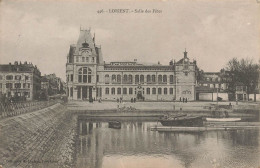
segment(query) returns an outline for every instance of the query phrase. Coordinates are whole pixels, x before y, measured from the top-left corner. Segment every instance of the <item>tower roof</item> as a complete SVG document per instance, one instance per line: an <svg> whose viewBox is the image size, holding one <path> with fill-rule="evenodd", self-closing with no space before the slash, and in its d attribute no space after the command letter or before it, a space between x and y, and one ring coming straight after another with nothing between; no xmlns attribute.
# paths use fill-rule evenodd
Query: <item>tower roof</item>
<svg viewBox="0 0 260 168"><path fill-rule="evenodd" d="M91 35L90 29L85 29L87 30L81 29L80 28L80 32L78 40L76 46L76 53L77 55L79 51L82 47L86 47L86 46L90 48L93 54L96 55L95 46L95 44Z"/></svg>

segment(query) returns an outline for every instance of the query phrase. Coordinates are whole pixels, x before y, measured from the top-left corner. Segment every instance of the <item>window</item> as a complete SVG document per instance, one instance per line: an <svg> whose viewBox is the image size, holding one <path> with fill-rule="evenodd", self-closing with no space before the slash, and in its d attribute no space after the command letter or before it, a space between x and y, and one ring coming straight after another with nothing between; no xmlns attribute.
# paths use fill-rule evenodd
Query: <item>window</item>
<svg viewBox="0 0 260 168"><path fill-rule="evenodd" d="M162 93L162 89L160 88L158 88L158 94L161 94Z"/></svg>
<svg viewBox="0 0 260 168"><path fill-rule="evenodd" d="M109 75L107 73L105 76L105 84L109 84Z"/></svg>
<svg viewBox="0 0 260 168"><path fill-rule="evenodd" d="M30 88L30 84L27 84L28 88Z"/></svg>
<svg viewBox="0 0 260 168"><path fill-rule="evenodd" d="M162 75L158 75L158 83L162 83Z"/></svg>
<svg viewBox="0 0 260 168"><path fill-rule="evenodd" d="M6 80L13 80L13 76L11 75L7 75L6 78Z"/></svg>
<svg viewBox="0 0 260 168"><path fill-rule="evenodd" d="M70 90L70 97L73 97L73 87L71 87Z"/></svg>
<svg viewBox="0 0 260 168"><path fill-rule="evenodd" d="M121 88L117 88L117 93L118 95L121 94Z"/></svg>
<svg viewBox="0 0 260 168"><path fill-rule="evenodd" d="M167 83L167 75L163 75L163 82L166 83Z"/></svg>
<svg viewBox="0 0 260 168"><path fill-rule="evenodd" d="M129 83L132 83L132 75L129 75L128 78Z"/></svg>
<svg viewBox="0 0 260 168"><path fill-rule="evenodd" d="M116 75L113 74L112 77L112 83L115 83L116 81Z"/></svg>
<svg viewBox="0 0 260 168"><path fill-rule="evenodd" d="M135 83L138 84L139 82L139 75L135 75Z"/></svg>
<svg viewBox="0 0 260 168"><path fill-rule="evenodd" d="M84 82L82 83L91 83L91 69L86 67L82 67L84 68L80 68L78 71L78 82L80 83Z"/></svg>
<svg viewBox="0 0 260 168"><path fill-rule="evenodd" d="M21 88L21 83L15 83L15 88Z"/></svg>
<svg viewBox="0 0 260 168"><path fill-rule="evenodd" d="M12 83L6 83L6 88L10 88L11 90L12 86Z"/></svg>
<svg viewBox="0 0 260 168"><path fill-rule="evenodd" d="M151 81L151 76L149 75L147 75L147 83L150 83Z"/></svg>
<svg viewBox="0 0 260 168"><path fill-rule="evenodd" d="M152 82L155 83L156 82L156 78L155 75L152 75Z"/></svg>
<svg viewBox="0 0 260 168"><path fill-rule="evenodd" d="M85 57L82 57L82 62L85 62Z"/></svg>
<svg viewBox="0 0 260 168"><path fill-rule="evenodd" d="M73 74L71 74L71 79L70 77L72 83L73 81Z"/></svg>
<svg viewBox="0 0 260 168"><path fill-rule="evenodd" d="M146 88L146 94L149 95L150 93L150 88Z"/></svg>
<svg viewBox="0 0 260 168"><path fill-rule="evenodd" d="M112 88L111 90L111 94L114 95L115 95L115 88Z"/></svg>
<svg viewBox="0 0 260 168"><path fill-rule="evenodd" d="M127 94L127 88L123 88L123 94Z"/></svg>
<svg viewBox="0 0 260 168"><path fill-rule="evenodd" d="M170 84L173 84L174 82L174 80L173 75L170 75Z"/></svg>
<svg viewBox="0 0 260 168"><path fill-rule="evenodd" d="M133 88L129 88L129 94L133 94Z"/></svg>
<svg viewBox="0 0 260 168"><path fill-rule="evenodd" d="M93 56L92 58L92 62L95 62L95 58Z"/></svg>
<svg viewBox="0 0 260 168"><path fill-rule="evenodd" d="M123 78L123 83L127 83L127 75L124 75Z"/></svg>
<svg viewBox="0 0 260 168"><path fill-rule="evenodd" d="M156 88L152 88L152 94L156 94Z"/></svg>
<svg viewBox="0 0 260 168"><path fill-rule="evenodd" d="M170 88L170 94L173 94L173 88Z"/></svg>
<svg viewBox="0 0 260 168"><path fill-rule="evenodd" d="M99 82L99 75L97 75L96 78L97 82Z"/></svg>
<svg viewBox="0 0 260 168"><path fill-rule="evenodd" d="M164 94L167 95L167 88L164 88Z"/></svg>
<svg viewBox="0 0 260 168"><path fill-rule="evenodd" d="M89 57L86 57L86 62L89 62Z"/></svg>
<svg viewBox="0 0 260 168"><path fill-rule="evenodd" d="M29 80L29 76L25 76L25 80Z"/></svg>
<svg viewBox="0 0 260 168"><path fill-rule="evenodd" d="M117 83L121 83L121 75L117 75Z"/></svg>
<svg viewBox="0 0 260 168"><path fill-rule="evenodd" d="M109 92L109 88L106 88L105 90L105 94L107 94L108 96Z"/></svg>
<svg viewBox="0 0 260 168"><path fill-rule="evenodd" d="M79 62L79 57L77 55L76 60L76 62Z"/></svg>
<svg viewBox="0 0 260 168"><path fill-rule="evenodd" d="M140 83L144 83L144 75L140 75Z"/></svg>
<svg viewBox="0 0 260 168"><path fill-rule="evenodd" d="M21 80L21 75L16 75L15 78L15 80Z"/></svg>

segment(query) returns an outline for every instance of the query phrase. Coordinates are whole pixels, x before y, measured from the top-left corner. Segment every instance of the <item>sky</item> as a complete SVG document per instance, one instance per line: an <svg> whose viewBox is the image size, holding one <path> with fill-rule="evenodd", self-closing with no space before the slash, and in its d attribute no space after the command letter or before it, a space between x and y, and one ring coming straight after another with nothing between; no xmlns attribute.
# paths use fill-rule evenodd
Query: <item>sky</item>
<svg viewBox="0 0 260 168"><path fill-rule="evenodd" d="M101 45L104 61L108 62L113 61L132 61L137 58L138 62L157 63L159 60L161 64L168 65L169 61L173 59L178 60L182 58L185 47L188 53L188 57L192 60L195 59L199 68L209 72L218 71L226 66L227 62L233 57L254 59L257 63L260 57L260 0L197 0L127 1L89 1L79 0L75 1L69 0L64 1L58 0L40 0L36 1L28 0L2 0L0 3L0 64L7 64L14 61L31 62L39 68L42 74L56 73L56 75L65 79L67 56L70 45L76 43L79 35L80 26L87 29L91 27L91 31L96 37L96 44ZM98 13L98 11L103 9L105 11L112 9L148 10L157 9L163 11L159 13Z"/></svg>

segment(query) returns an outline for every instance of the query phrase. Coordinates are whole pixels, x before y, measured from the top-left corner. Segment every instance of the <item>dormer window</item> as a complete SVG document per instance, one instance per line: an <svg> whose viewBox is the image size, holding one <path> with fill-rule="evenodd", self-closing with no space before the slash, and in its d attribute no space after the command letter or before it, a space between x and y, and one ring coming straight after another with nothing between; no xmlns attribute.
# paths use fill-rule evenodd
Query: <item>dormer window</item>
<svg viewBox="0 0 260 168"><path fill-rule="evenodd" d="M89 48L89 44L85 41L86 42L82 43L82 47L85 48Z"/></svg>

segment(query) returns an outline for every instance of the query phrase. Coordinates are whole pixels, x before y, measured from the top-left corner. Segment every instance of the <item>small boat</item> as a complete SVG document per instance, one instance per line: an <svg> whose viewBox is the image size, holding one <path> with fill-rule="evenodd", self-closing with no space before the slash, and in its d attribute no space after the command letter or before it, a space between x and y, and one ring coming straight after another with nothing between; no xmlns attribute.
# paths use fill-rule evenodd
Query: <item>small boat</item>
<svg viewBox="0 0 260 168"><path fill-rule="evenodd" d="M190 116L184 115L180 115L178 116L173 116L162 119L159 120L160 123L164 126L180 126L195 127L199 127L203 126L203 121L202 117L198 116Z"/></svg>
<svg viewBox="0 0 260 168"><path fill-rule="evenodd" d="M108 127L110 128L121 129L121 122L117 121L109 121L108 124L109 124Z"/></svg>
<svg viewBox="0 0 260 168"><path fill-rule="evenodd" d="M230 122L239 121L242 119L240 118L206 118L206 121L210 121L223 122Z"/></svg>

